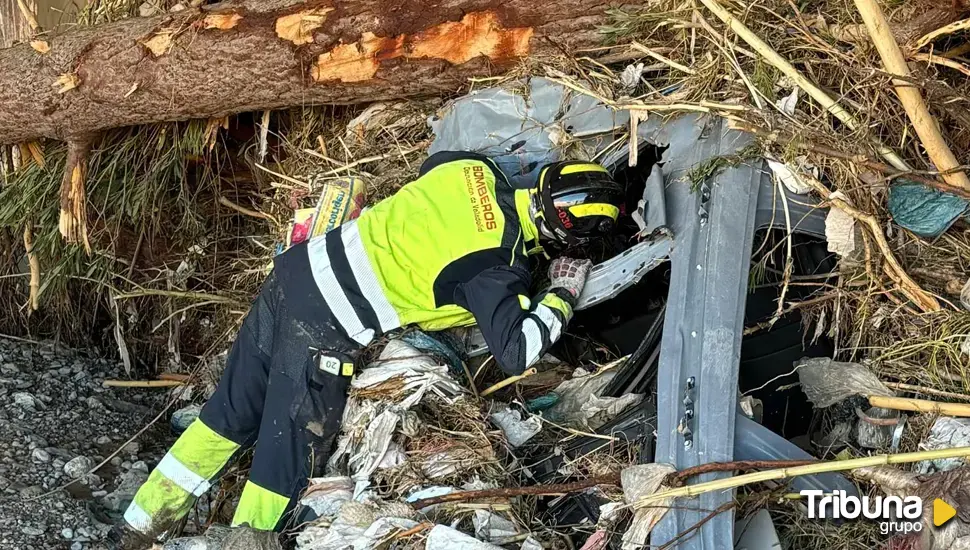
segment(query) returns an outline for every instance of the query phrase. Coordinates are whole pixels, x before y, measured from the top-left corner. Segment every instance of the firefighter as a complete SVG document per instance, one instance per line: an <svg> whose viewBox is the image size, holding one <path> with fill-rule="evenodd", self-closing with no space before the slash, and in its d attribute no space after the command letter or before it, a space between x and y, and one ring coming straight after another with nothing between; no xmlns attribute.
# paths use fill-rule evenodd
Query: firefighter
<svg viewBox="0 0 970 550"><path fill-rule="evenodd" d="M340 227L277 255L273 270L252 306L229 353L225 374L198 418L178 439L137 493L124 516L128 535L156 535L186 514L196 498L205 493L234 455L255 445L252 466L232 523L260 530L280 530L309 478L325 465L340 422L359 350L379 336L411 324L432 331L477 323L498 365L509 375L519 374L536 362L560 336L572 315L572 306L582 291L591 262L561 257L550 262L550 288L531 297L528 253L548 244L573 247L612 231L625 193L601 165L582 162L561 162L542 167L536 188L515 190L491 160L472 153L440 152L425 160L417 180Z"/></svg>

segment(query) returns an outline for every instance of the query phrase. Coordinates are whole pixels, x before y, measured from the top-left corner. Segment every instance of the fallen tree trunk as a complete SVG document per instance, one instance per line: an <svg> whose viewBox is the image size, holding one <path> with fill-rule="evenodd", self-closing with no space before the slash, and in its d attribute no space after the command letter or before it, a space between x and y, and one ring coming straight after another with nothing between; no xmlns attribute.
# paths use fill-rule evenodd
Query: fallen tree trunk
<svg viewBox="0 0 970 550"><path fill-rule="evenodd" d="M28 141L43 137L71 141L111 128L164 121L217 117L242 112L316 104L346 104L454 91L471 77L494 75L509 68L526 56L571 50L600 43L597 27L607 22L606 0L447 0L439 5L413 0L306 0L241 0L149 18L136 18L93 27L82 27L0 51L0 144Z"/></svg>

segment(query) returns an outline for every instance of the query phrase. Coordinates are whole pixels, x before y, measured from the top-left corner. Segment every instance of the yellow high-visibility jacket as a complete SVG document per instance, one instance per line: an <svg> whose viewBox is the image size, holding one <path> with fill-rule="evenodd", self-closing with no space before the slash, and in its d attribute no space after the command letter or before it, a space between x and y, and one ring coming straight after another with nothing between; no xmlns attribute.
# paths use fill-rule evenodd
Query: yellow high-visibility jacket
<svg viewBox="0 0 970 550"><path fill-rule="evenodd" d="M538 360L544 350L556 340L572 314L569 293L560 289L529 299L530 278L527 249L538 241L538 231L530 213L530 189L514 189L494 164L484 157L469 153L442 152L432 156L423 165L417 179L339 228L283 253L275 260L278 273L297 272L304 265L347 336L364 346L376 336L402 326L416 324L429 331L477 323L500 366L508 373L519 373Z"/></svg>

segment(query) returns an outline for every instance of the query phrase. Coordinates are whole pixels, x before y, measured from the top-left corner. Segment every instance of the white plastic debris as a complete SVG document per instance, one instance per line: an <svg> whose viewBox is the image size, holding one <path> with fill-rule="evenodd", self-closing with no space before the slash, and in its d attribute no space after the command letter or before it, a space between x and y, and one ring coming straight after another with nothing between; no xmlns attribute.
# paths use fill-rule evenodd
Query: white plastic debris
<svg viewBox="0 0 970 550"><path fill-rule="evenodd" d="M455 487L447 486L429 486L412 492L405 500L410 503L415 501L449 494L456 491Z"/></svg>
<svg viewBox="0 0 970 550"><path fill-rule="evenodd" d="M487 510L475 510L473 521L476 537L482 540L496 541L497 540L515 536L519 534L519 530L513 522L503 516Z"/></svg>
<svg viewBox="0 0 970 550"><path fill-rule="evenodd" d="M381 543L387 540L390 535L396 532L403 532L414 528L418 526L419 522L410 519L394 517L383 517L378 519L365 530L363 534L354 541L353 546L354 550L369 550L373 548L378 548Z"/></svg>
<svg viewBox="0 0 970 550"><path fill-rule="evenodd" d="M587 429L596 429L604 424L627 407L642 400L642 394L628 394L617 398L597 396L609 383L615 375L615 371L609 371L599 375L592 375L578 367L573 374L573 378L562 382L554 391L561 399L545 413L548 418L555 422Z"/></svg>
<svg viewBox="0 0 970 550"><path fill-rule="evenodd" d="M620 82L624 90L631 93L640 83L645 67L643 63L629 64L620 75Z"/></svg>
<svg viewBox="0 0 970 550"><path fill-rule="evenodd" d="M406 462L407 458L403 448L400 444L392 440L381 460L377 465L377 469L383 470L398 467Z"/></svg>
<svg viewBox="0 0 970 550"><path fill-rule="evenodd" d="M516 448L522 445L541 431L542 426L541 419L535 416L530 416L527 420L522 420L520 411L511 409L507 405L503 404L490 414L490 418L494 424L502 430L511 447Z"/></svg>
<svg viewBox="0 0 970 550"><path fill-rule="evenodd" d="M776 105L779 110L787 115L792 116L795 114L796 107L798 103L798 93L799 89L795 86L789 95L781 98L776 103Z"/></svg>
<svg viewBox="0 0 970 550"><path fill-rule="evenodd" d="M626 503L632 505L639 499L668 488L662 484L665 477L677 470L670 464L656 463L628 467L621 472L621 483ZM671 503L672 499L666 499L651 506L636 510L631 525L623 535L622 550L637 550L646 545L649 535L655 525L663 518Z"/></svg>
<svg viewBox="0 0 970 550"><path fill-rule="evenodd" d="M321 478L310 478L309 487L299 503L309 507L320 517L332 517L336 516L343 504L353 499L353 482L350 477L336 476Z"/></svg>
<svg viewBox="0 0 970 550"><path fill-rule="evenodd" d="M872 396L892 396L893 394L866 366L855 363L834 361L828 358L821 357L808 359L799 363L797 370L802 389L811 403L819 408L825 408L857 395Z"/></svg>
<svg viewBox="0 0 970 550"><path fill-rule="evenodd" d="M509 82L502 86L480 89L446 104L429 122L435 137L428 154L444 151L473 151L489 156L516 187L534 185L542 166L562 159L567 143L572 153L583 151L591 158L612 144L614 129L627 125L631 113L627 110L615 110L589 95L578 93L548 79L537 77Z"/></svg>
<svg viewBox="0 0 970 550"><path fill-rule="evenodd" d="M926 439L919 444L920 450L935 450L970 446L970 419L947 417L940 417L934 422ZM918 462L916 469L918 473L925 474L937 471L947 471L955 469L965 464L964 458L949 458Z"/></svg>
<svg viewBox="0 0 970 550"><path fill-rule="evenodd" d="M377 416L368 426L362 441L362 448L354 455L350 457L349 463L354 474L354 479L358 481L365 480L375 471L382 462L391 445L393 434L401 418L393 409L387 409Z"/></svg>
<svg viewBox="0 0 970 550"><path fill-rule="evenodd" d="M544 550L544 548L540 542L530 535L521 545L520 550Z"/></svg>
<svg viewBox="0 0 970 550"><path fill-rule="evenodd" d="M797 169L794 169L786 164L770 158L765 158L767 163L772 172L775 181L780 182L791 192L798 195L804 195L810 192L812 188L809 184L805 182Z"/></svg>
<svg viewBox="0 0 970 550"><path fill-rule="evenodd" d="M429 533L426 542L426 550L501 550L502 547L481 541L475 538L450 527L443 525L436 525Z"/></svg>
<svg viewBox="0 0 970 550"><path fill-rule="evenodd" d="M353 388L370 388L397 378L403 382L402 392L411 394L400 403L401 408L407 409L419 402L426 392L432 392L444 398L456 397L466 391L449 375L447 365L437 365L429 356L400 340L391 340L381 353L378 361L364 369L351 384Z"/></svg>
<svg viewBox="0 0 970 550"><path fill-rule="evenodd" d="M609 502L599 506L599 524L607 524L619 519L623 510L623 504L618 502Z"/></svg>
<svg viewBox="0 0 970 550"><path fill-rule="evenodd" d="M605 424L611 419L615 417L628 407L642 402L643 398L643 394L634 394L630 393L617 397L600 397L596 395L590 396L589 400L582 405L581 412L588 426L595 429Z"/></svg>
<svg viewBox="0 0 970 550"><path fill-rule="evenodd" d="M431 480L436 480L453 475L458 471L456 464L459 460L447 451L444 451L431 456L421 465L421 470L424 475Z"/></svg>
<svg viewBox="0 0 970 550"><path fill-rule="evenodd" d="M834 207L829 209L825 222L825 232L827 243L827 250L850 260L856 259L859 253L861 241L854 219L840 209Z"/></svg>

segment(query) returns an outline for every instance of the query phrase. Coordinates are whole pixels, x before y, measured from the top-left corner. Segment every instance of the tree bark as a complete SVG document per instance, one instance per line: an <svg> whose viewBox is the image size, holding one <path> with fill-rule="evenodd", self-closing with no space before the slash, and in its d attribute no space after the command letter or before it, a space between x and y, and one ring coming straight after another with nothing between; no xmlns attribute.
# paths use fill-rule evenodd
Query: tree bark
<svg viewBox="0 0 970 550"><path fill-rule="evenodd" d="M346 104L455 91L470 77L495 75L514 66L524 57L597 45L602 40L596 28L608 21L606 0L444 0L439 3L416 0L240 0L148 18L136 18L93 27L80 27L33 44L20 44L0 52L0 144L28 141L44 137L70 141L111 128L165 121L227 116L234 113L316 104Z"/></svg>
<svg viewBox="0 0 970 550"><path fill-rule="evenodd" d="M934 0L926 3L916 2L917 8L911 12L906 12L912 16L903 20L897 19L901 23L893 27L893 35L899 45L904 48L910 47L921 37L934 30L959 20L970 12L970 0Z"/></svg>

